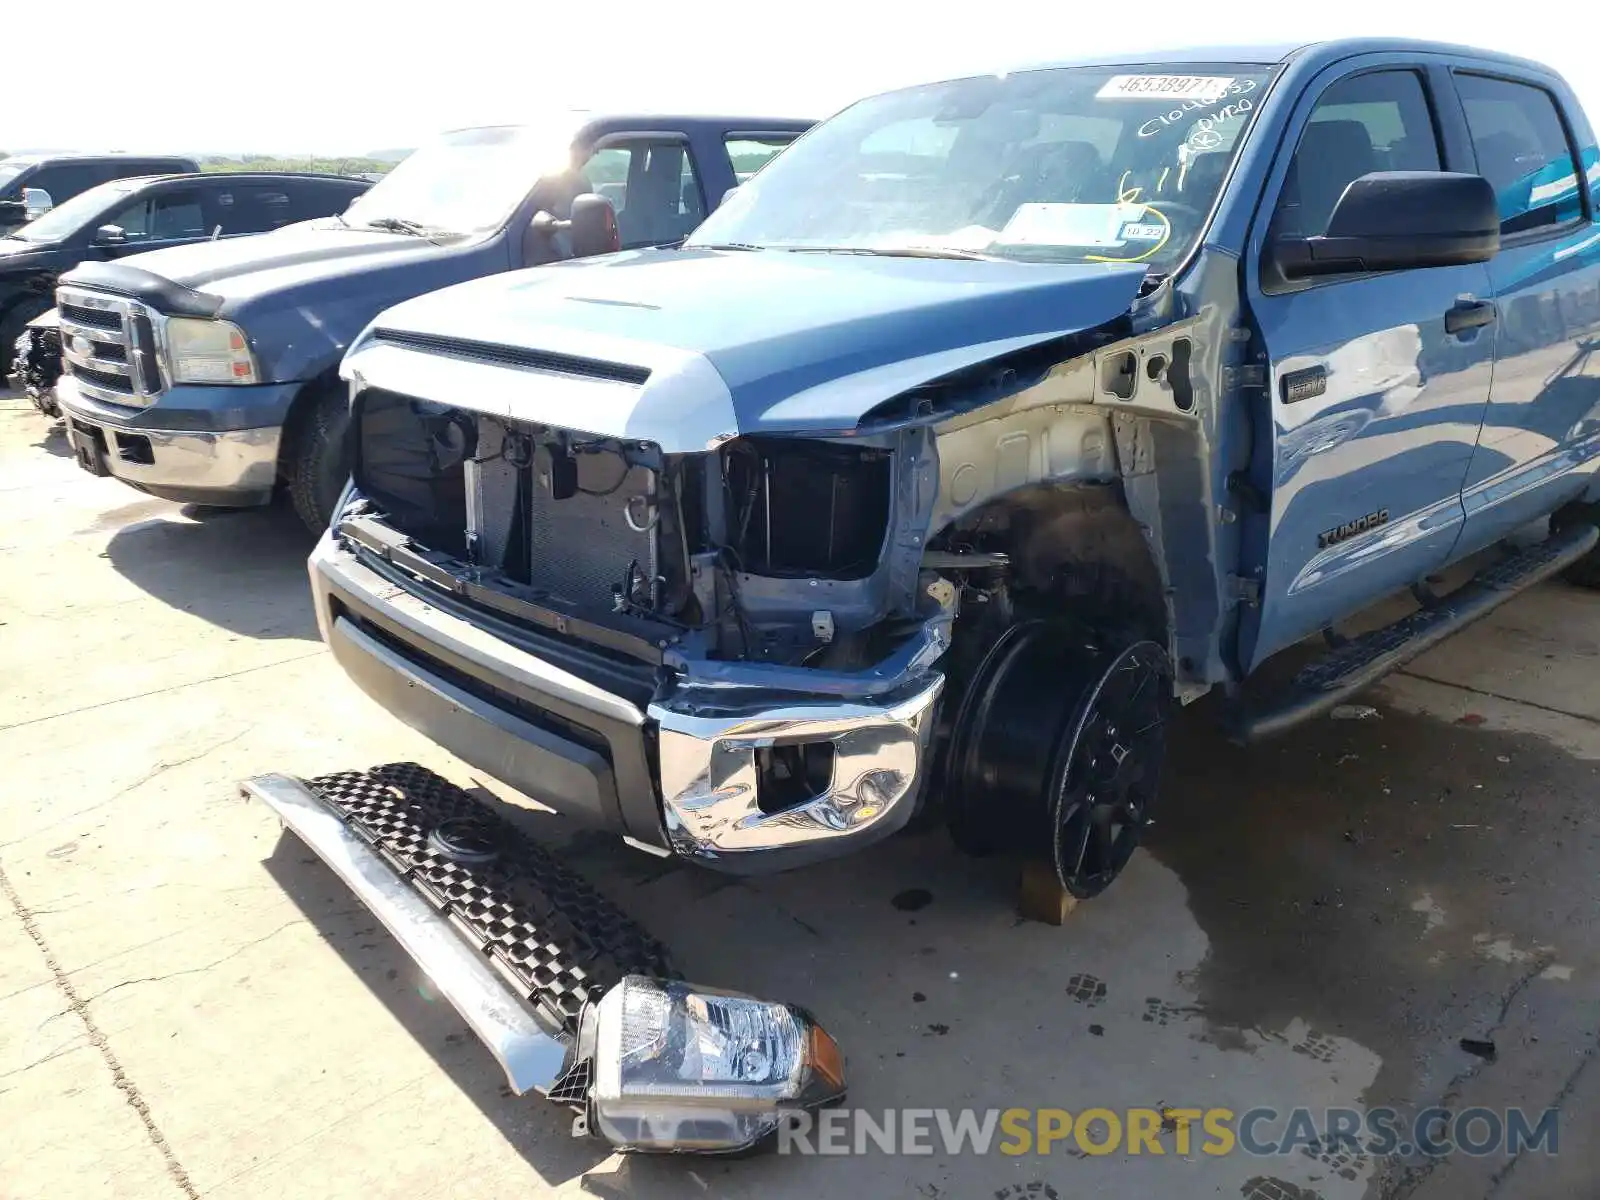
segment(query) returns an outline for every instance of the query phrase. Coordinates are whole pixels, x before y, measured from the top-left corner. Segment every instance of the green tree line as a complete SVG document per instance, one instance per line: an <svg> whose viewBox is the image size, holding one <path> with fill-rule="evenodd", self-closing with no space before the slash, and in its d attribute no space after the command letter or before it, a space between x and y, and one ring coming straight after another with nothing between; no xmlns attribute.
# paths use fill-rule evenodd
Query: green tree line
<svg viewBox="0 0 1600 1200"><path fill-rule="evenodd" d="M202 170L210 172L308 172L353 175L382 174L390 170L395 163L361 157L295 157L245 156L241 157L209 157L199 160Z"/></svg>

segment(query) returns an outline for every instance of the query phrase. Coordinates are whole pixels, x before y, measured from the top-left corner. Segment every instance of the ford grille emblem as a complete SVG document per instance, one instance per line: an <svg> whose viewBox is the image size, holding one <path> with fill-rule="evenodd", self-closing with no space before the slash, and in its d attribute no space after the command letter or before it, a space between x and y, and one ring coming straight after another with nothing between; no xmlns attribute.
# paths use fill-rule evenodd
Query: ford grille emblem
<svg viewBox="0 0 1600 1200"><path fill-rule="evenodd" d="M452 818L442 821L428 836L429 846L438 853L465 865L482 865L493 861L499 856L500 850L494 829L486 823L470 816Z"/></svg>
<svg viewBox="0 0 1600 1200"><path fill-rule="evenodd" d="M92 340L82 334L76 334L71 337L70 347L74 354L86 358L93 356L94 344Z"/></svg>

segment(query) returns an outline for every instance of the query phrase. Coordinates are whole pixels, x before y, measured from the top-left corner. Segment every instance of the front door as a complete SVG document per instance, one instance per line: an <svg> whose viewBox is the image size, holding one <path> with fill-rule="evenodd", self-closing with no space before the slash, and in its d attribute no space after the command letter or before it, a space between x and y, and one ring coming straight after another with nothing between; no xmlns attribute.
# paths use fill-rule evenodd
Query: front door
<svg viewBox="0 0 1600 1200"><path fill-rule="evenodd" d="M675 243L686 237L702 221L706 206L701 185L686 138L667 135L642 135L610 138L586 161L580 172L590 190L608 198L616 212L622 248L626 250Z"/></svg>
<svg viewBox="0 0 1600 1200"><path fill-rule="evenodd" d="M1351 180L1373 171L1461 169L1449 160L1437 134L1437 77L1421 64L1386 59L1333 68L1308 91L1288 130L1293 156L1277 164L1266 189L1246 268L1247 298L1267 354L1274 441L1269 541L1257 608L1242 625L1241 656L1250 668L1282 648L1421 578L1445 561L1462 529L1461 492L1492 382L1494 325L1446 319L1453 309L1466 312L1493 294L1486 266L1470 265L1292 281L1276 276L1264 251L1276 235L1321 235L1337 201Z"/></svg>
<svg viewBox="0 0 1600 1200"><path fill-rule="evenodd" d="M122 229L123 241L112 244L96 241L95 246L106 257L120 257L202 240L211 232L207 225L204 190L197 184L146 192L106 218L103 224Z"/></svg>

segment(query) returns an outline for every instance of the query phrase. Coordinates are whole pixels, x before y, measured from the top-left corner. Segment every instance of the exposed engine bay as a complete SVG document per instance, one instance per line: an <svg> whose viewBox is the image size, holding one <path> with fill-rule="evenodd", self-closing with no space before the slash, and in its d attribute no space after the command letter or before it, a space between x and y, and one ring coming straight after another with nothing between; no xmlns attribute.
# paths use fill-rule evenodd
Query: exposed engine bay
<svg viewBox="0 0 1600 1200"><path fill-rule="evenodd" d="M355 480L371 510L445 569L519 602L611 632L602 643L658 661L757 662L848 671L882 657L943 608L953 609L954 590L937 572L920 570L921 548L908 538L904 554L884 553L894 533L897 489L913 487L918 476L915 448L926 436L914 431L853 440L736 438L703 455L666 455L647 443L594 437L367 389L357 410Z"/></svg>
<svg viewBox="0 0 1600 1200"><path fill-rule="evenodd" d="M1063 885L1084 897L1106 886L1137 842L1162 738L1161 706L1208 664L1180 657L1207 617L1174 611L1160 561L1208 574L1216 555L1192 520L1209 488L1191 321L1135 332L1119 308L1138 280L1109 270L1072 276L1120 314L1092 328L965 349L907 369L891 361L869 383L828 378L794 401L794 376L773 377L760 409L739 363L645 342L574 341L574 353L383 327L347 357L353 485L311 565L320 629L347 673L393 714L543 807L620 834L637 847L739 874L781 870L838 855L902 829L917 813L940 819L973 851L1055 849ZM1178 560L1161 553L1168 530L1188 539Z"/></svg>

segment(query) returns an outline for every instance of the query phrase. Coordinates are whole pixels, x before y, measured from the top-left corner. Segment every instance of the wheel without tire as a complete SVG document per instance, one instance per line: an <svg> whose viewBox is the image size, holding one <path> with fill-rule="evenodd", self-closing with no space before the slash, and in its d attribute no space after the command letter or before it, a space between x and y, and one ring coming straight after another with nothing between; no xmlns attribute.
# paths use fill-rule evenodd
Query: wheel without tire
<svg viewBox="0 0 1600 1200"><path fill-rule="evenodd" d="M286 488L296 513L312 532L319 534L326 529L351 471L347 442L349 423L348 400L342 388L331 386L321 388L307 400L307 407L298 412L285 433L286 442L283 464Z"/></svg>
<svg viewBox="0 0 1600 1200"><path fill-rule="evenodd" d="M1171 667L1161 646L1147 640L1116 648L1070 637L1041 621L1015 625L994 644L963 698L952 742L949 779L952 833L963 847L980 852L1002 850L1048 857L1063 887L1081 900L1100 894L1125 867L1150 821L1165 750L1165 717L1171 693Z"/></svg>

